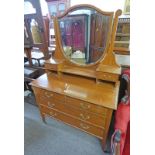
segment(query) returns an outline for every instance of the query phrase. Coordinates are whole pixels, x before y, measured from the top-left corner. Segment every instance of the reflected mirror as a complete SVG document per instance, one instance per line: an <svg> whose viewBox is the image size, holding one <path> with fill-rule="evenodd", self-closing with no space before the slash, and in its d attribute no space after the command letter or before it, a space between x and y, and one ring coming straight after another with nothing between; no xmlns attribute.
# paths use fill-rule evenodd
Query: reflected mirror
<svg viewBox="0 0 155 155"><path fill-rule="evenodd" d="M31 31L34 44L41 44L42 42L41 36L38 23L35 19L31 19L30 25L31 27Z"/></svg>
<svg viewBox="0 0 155 155"><path fill-rule="evenodd" d="M82 8L84 7L80 8L76 8L76 10L73 10L66 15L62 17L59 17L58 20L61 38L61 42L63 47L63 52L65 56L73 62L80 64L91 64L96 62L102 58L104 56L105 50L107 46L108 40L108 36L110 35L111 31L110 27L111 25L112 18L112 14L102 14L96 10L88 7Z"/></svg>

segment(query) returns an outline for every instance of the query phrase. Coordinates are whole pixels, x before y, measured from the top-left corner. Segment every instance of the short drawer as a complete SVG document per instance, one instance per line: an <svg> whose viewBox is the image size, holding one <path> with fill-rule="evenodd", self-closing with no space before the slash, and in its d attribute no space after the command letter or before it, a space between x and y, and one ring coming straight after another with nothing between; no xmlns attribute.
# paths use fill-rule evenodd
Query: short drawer
<svg viewBox="0 0 155 155"><path fill-rule="evenodd" d="M43 105L44 105L48 107L49 108L55 109L59 111L70 115L86 122L91 123L97 126L99 126L103 128L105 127L106 121L106 116L102 116L92 113L88 112L85 110L78 109L70 106L68 106L59 101L55 100L52 101L46 100L42 103L40 104Z"/></svg>
<svg viewBox="0 0 155 155"><path fill-rule="evenodd" d="M87 132L88 133L92 134L102 139L104 136L104 129L97 127L94 126L79 120L71 117L55 110L48 108L44 106L42 106L41 109L42 113L51 117L53 117L64 122L65 123L69 124L82 130Z"/></svg>
<svg viewBox="0 0 155 155"><path fill-rule="evenodd" d="M83 110L85 110L99 114L103 115L101 116L106 116L108 109L94 104L91 104L91 103L80 100L70 97L66 96L66 103L67 105L71 105L79 108Z"/></svg>
<svg viewBox="0 0 155 155"><path fill-rule="evenodd" d="M116 74L104 73L97 72L96 75L98 79L105 80L114 81L114 82L119 80L119 75Z"/></svg>

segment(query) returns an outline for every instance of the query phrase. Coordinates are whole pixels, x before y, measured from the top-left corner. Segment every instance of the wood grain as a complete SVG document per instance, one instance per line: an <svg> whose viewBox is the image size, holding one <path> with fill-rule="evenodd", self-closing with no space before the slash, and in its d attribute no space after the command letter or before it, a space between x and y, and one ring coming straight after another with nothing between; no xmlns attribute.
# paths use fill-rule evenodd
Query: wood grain
<svg viewBox="0 0 155 155"><path fill-rule="evenodd" d="M114 12L105 12L93 6L89 5L80 5L72 7L68 10L62 15L57 18L54 16L54 21L56 40L56 49L52 58L51 58L45 62L46 73L35 80L31 84L36 96L36 100L39 106L41 116L44 122L47 115L53 118L61 121L65 123L102 139L102 144L105 146L111 120L113 111L117 109L119 88L120 84L119 79L121 72L121 67L117 63L113 52L114 44L114 40L116 33L116 29L118 21L118 17L121 13L121 11L117 9L113 18ZM60 34L60 31L58 23L58 19L63 17L71 11L87 7L95 10L102 14L109 16L111 18L109 26L109 34L107 38L105 55L101 57L99 61L93 64L85 65L79 65L72 62L64 56Z"/></svg>

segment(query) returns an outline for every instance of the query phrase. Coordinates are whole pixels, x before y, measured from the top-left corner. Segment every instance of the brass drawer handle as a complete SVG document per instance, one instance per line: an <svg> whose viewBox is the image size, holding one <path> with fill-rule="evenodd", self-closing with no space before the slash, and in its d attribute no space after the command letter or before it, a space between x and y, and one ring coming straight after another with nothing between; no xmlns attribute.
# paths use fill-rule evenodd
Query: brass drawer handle
<svg viewBox="0 0 155 155"><path fill-rule="evenodd" d="M49 94L49 92L45 92L45 96L48 98L53 97L53 94Z"/></svg>
<svg viewBox="0 0 155 155"><path fill-rule="evenodd" d="M84 129L88 129L91 128L87 125L82 124L84 123L80 123L80 126Z"/></svg>
<svg viewBox="0 0 155 155"><path fill-rule="evenodd" d="M90 107L90 105L87 105L83 103L80 103L80 107L83 109L89 109Z"/></svg>
<svg viewBox="0 0 155 155"><path fill-rule="evenodd" d="M50 112L50 115L54 117L54 116L58 115L56 113L52 112Z"/></svg>
<svg viewBox="0 0 155 155"><path fill-rule="evenodd" d="M47 103L49 107L54 107L56 105L53 103L47 102L49 103Z"/></svg>
<svg viewBox="0 0 155 155"><path fill-rule="evenodd" d="M80 118L84 120L86 120L90 119L90 116L88 115L84 116L83 114L80 114Z"/></svg>

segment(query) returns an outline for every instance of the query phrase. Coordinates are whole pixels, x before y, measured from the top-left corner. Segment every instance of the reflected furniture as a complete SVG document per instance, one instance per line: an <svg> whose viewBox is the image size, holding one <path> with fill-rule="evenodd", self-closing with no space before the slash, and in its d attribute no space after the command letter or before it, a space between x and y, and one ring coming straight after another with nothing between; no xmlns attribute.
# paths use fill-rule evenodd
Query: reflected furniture
<svg viewBox="0 0 155 155"><path fill-rule="evenodd" d="M32 62L31 55L32 46L30 45L24 45L24 58L27 58L29 65L30 66L32 66ZM25 62L24 61L24 63L25 63Z"/></svg>
<svg viewBox="0 0 155 155"><path fill-rule="evenodd" d="M54 23L56 46L54 54L50 59L45 61L46 73L35 80L31 84L35 93L36 100L38 104L42 118L44 122L47 116L65 123L69 125L94 136L102 140L103 147L105 150L105 146L113 111L117 109L117 105L120 82L119 79L121 72L121 67L116 63L115 56L113 52L118 19L121 14L121 10L117 10L116 12L105 12L91 5L84 4L82 5L77 5L70 8L63 14L57 17L53 17ZM73 39L79 46L74 46L74 44L69 44L65 39L75 34L78 30L83 32L77 37L81 38L86 37L83 39L79 39L78 41L83 40L80 43ZM66 22L69 25L73 26L72 31L65 26ZM74 23L78 22L83 25L78 26Z"/></svg>
<svg viewBox="0 0 155 155"><path fill-rule="evenodd" d="M118 106L117 110L115 114L114 131L114 132L111 138L112 153L115 155L130 155L130 69L127 69L123 71L122 75L122 79L124 79L126 83L126 87L124 90L124 95L121 100Z"/></svg>
<svg viewBox="0 0 155 155"><path fill-rule="evenodd" d="M47 18L43 17L42 14L41 9L40 2L35 0L24 0L24 45L30 45L34 47L39 48L42 53L43 51L44 56L47 57L49 56L48 47L48 42L47 38L46 33L48 33L48 31L46 31L46 27L48 20L47 22Z"/></svg>
<svg viewBox="0 0 155 155"><path fill-rule="evenodd" d="M70 0L46 0L48 6L49 14L53 16L58 16L64 13L66 9L67 10L70 6Z"/></svg>
<svg viewBox="0 0 155 155"><path fill-rule="evenodd" d="M130 15L123 15L119 18L118 22L118 26L116 35L115 44L115 50L114 48L115 53L121 54L130 55Z"/></svg>

